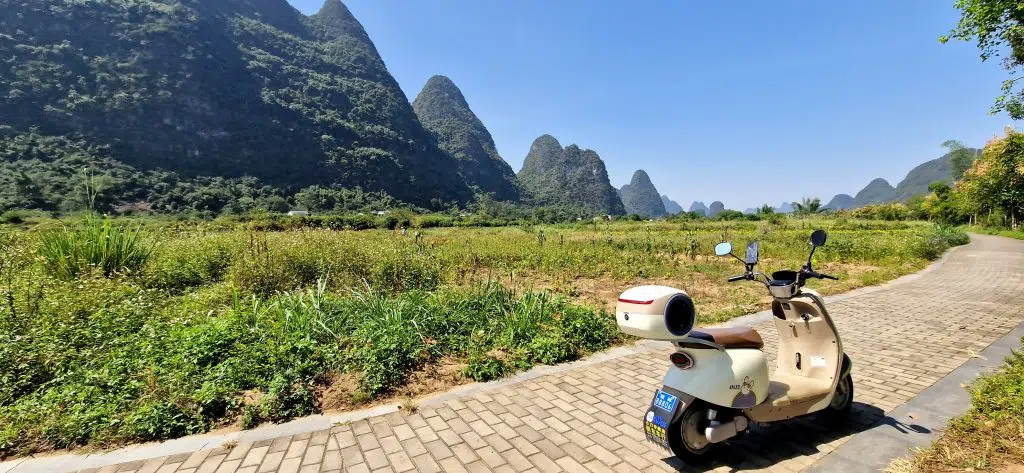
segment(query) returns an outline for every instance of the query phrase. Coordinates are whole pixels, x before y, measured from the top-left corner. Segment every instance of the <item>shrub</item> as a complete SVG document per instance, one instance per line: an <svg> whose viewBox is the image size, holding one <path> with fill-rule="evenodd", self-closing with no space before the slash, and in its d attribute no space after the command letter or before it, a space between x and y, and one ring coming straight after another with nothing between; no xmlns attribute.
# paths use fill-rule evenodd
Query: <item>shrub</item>
<svg viewBox="0 0 1024 473"><path fill-rule="evenodd" d="M917 242L913 248L915 253L920 257L929 260L933 260L939 257L948 249L954 246L959 246L969 243L970 239L968 235L963 231L956 227L950 226L936 225L931 232L925 235L922 239Z"/></svg>
<svg viewBox="0 0 1024 473"><path fill-rule="evenodd" d="M173 247L164 247L162 253L154 256L150 261L146 273L147 284L151 287L178 292L188 288L196 287L219 281L232 263L232 254L227 248L217 243L212 243L206 240L189 240L184 244L180 244Z"/></svg>

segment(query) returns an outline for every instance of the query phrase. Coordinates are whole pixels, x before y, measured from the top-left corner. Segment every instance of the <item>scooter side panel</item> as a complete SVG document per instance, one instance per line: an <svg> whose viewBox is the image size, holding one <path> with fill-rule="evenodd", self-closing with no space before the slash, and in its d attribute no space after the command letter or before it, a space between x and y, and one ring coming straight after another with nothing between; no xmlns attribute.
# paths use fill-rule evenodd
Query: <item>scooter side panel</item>
<svg viewBox="0 0 1024 473"><path fill-rule="evenodd" d="M693 358L694 363L691 368L683 370L671 365L663 380L664 385L710 403L724 407L747 408L755 406L767 399L769 390L768 370L765 355L760 349L730 349L725 351L714 349L681 349Z"/></svg>

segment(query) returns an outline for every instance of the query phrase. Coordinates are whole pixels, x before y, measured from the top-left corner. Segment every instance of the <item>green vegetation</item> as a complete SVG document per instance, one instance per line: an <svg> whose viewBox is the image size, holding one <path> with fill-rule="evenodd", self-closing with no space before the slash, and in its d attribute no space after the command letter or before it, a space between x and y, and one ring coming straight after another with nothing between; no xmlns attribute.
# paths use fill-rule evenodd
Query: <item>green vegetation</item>
<svg viewBox="0 0 1024 473"><path fill-rule="evenodd" d="M81 225L48 231L40 235L39 255L43 258L45 266L52 275L67 280L71 280L88 271L96 270L104 277L110 277L118 273L138 270L146 263L152 250L142 234L140 228L133 229L123 224L116 224L109 218L100 218L90 214Z"/></svg>
<svg viewBox="0 0 1024 473"><path fill-rule="evenodd" d="M952 30L948 36L941 36L940 41L945 43L952 39L967 41L976 40L982 61L995 57L1005 56L1000 63L1013 75L1019 72L1024 62L1024 17L1019 3L1013 0L956 0L955 5L961 12L961 18L956 28ZM1006 111L1013 119L1024 119L1024 91L1017 90L1016 83L1021 77L1015 77L1004 81L1002 88L1002 94L998 96L991 112Z"/></svg>
<svg viewBox="0 0 1024 473"><path fill-rule="evenodd" d="M920 473L957 470L970 471L1013 471L1011 466L1024 464L1024 384L1024 352L1016 351L1008 357L1002 370L995 374L982 377L971 388L972 408L964 415L952 420L941 438L928 447L919 451L911 458L897 460L886 470L895 473Z"/></svg>
<svg viewBox="0 0 1024 473"><path fill-rule="evenodd" d="M761 221L710 221L687 218L656 222L587 222L542 226L422 228L404 235L398 230L347 231L306 226L306 219L280 217L279 226L267 225L272 219L194 221L86 218L56 221L34 214L0 230L0 445L0 458L82 445L99 446L176 437L234 423L247 427L330 409L343 409L474 380L488 380L530 367L575 359L620 341L610 310L618 293L633 284L660 283L684 288L695 298L702 324L768 307L769 297L755 285L728 285L724 280L738 270L731 260L710 256L718 241L761 239L766 271L796 265L806 257L808 232L820 226L830 230L830 244L816 254L817 266L844 279L815 285L826 294L881 282L918 269L953 242L927 224L833 219ZM425 223L437 217L409 215L410 223Z"/></svg>

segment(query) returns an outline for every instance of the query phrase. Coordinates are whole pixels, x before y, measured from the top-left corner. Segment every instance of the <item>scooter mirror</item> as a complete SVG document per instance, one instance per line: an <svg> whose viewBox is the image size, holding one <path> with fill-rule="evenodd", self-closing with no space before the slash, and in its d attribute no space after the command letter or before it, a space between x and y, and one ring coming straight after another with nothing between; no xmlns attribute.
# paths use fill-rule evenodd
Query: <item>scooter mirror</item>
<svg viewBox="0 0 1024 473"><path fill-rule="evenodd" d="M815 231L811 234L810 241L813 247L818 247L822 246L826 243L827 237L827 232L820 229Z"/></svg>
<svg viewBox="0 0 1024 473"><path fill-rule="evenodd" d="M756 265L758 261L759 253L759 245L757 241L750 241L747 246L745 262L748 265Z"/></svg>
<svg viewBox="0 0 1024 473"><path fill-rule="evenodd" d="M723 242L718 244L715 248L715 252L717 256L724 256L730 254L732 251L732 247L731 243L727 242Z"/></svg>

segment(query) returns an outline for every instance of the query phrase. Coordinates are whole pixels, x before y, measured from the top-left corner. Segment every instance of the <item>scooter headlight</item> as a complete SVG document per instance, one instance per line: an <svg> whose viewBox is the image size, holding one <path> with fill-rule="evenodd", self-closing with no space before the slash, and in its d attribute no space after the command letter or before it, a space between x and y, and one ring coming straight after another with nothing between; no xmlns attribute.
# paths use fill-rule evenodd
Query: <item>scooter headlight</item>
<svg viewBox="0 0 1024 473"><path fill-rule="evenodd" d="M673 365L682 370L686 370L692 368L694 365L694 361L692 357L688 354L684 352L678 352L678 351L671 354L669 358Z"/></svg>

